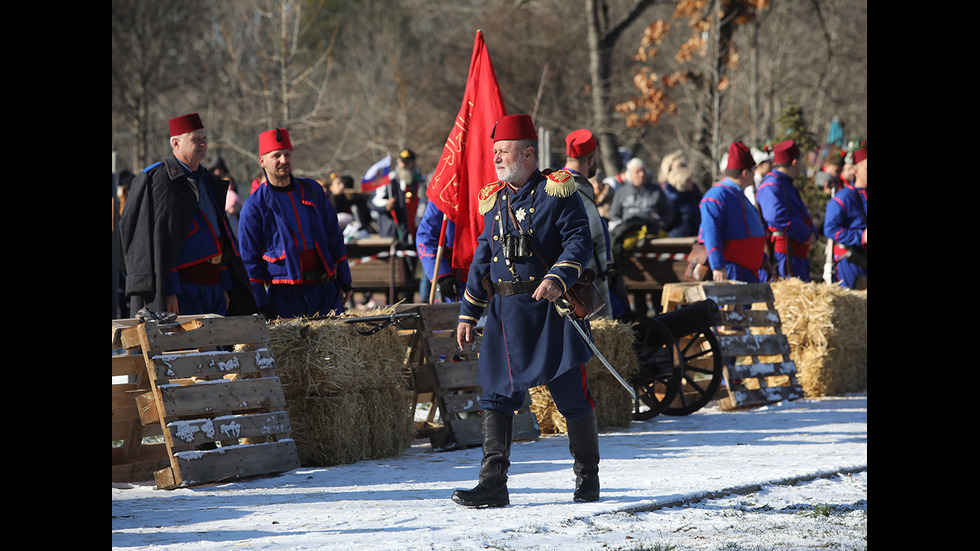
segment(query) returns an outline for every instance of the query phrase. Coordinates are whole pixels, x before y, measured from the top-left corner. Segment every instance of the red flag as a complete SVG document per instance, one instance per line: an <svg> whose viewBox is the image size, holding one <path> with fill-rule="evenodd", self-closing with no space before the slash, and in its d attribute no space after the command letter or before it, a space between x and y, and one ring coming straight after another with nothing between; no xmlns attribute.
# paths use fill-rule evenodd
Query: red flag
<svg viewBox="0 0 980 551"><path fill-rule="evenodd" d="M493 145L490 134L497 119L507 114L491 61L484 42L482 32L477 30L463 101L432 178L428 185L426 195L455 225L452 267L468 269L476 247L477 239L483 230L483 219L477 211L476 199L479 189L484 185L497 180L492 155Z"/></svg>

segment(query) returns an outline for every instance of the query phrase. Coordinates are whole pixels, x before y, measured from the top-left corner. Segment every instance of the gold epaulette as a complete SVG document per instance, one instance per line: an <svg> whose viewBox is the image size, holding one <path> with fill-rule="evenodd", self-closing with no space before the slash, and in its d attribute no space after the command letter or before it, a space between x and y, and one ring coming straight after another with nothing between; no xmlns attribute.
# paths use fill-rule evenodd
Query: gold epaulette
<svg viewBox="0 0 980 551"><path fill-rule="evenodd" d="M556 197L568 197L576 192L576 185L572 173L567 170L558 170L546 173L547 181L545 185L545 192L549 195Z"/></svg>
<svg viewBox="0 0 980 551"><path fill-rule="evenodd" d="M490 211L493 207L498 196L498 193L503 187L505 183L498 181L486 185L481 188L478 194L478 212L483 215Z"/></svg>

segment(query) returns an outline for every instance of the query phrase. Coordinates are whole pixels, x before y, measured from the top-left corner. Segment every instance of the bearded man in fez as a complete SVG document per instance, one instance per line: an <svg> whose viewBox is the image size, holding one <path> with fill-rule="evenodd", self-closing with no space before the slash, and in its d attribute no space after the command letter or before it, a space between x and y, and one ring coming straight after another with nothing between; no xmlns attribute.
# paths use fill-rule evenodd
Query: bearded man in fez
<svg viewBox="0 0 980 551"><path fill-rule="evenodd" d="M324 316L334 313L341 314L353 294L351 274L345 245L336 210L317 180L293 176L292 170L292 148L288 130L274 129L259 134L259 162L264 172L264 179L246 201L240 214L239 231L244 262L259 311L268 319Z"/></svg>
<svg viewBox="0 0 980 551"><path fill-rule="evenodd" d="M229 183L212 175L202 163L207 155L207 133L198 114L193 113L169 119L172 155L142 170L134 179L120 221L120 232L127 269L126 293L131 299L131 313L135 318L140 310L186 315L193 314L245 315L257 312L234 235L224 208Z"/></svg>
<svg viewBox="0 0 980 551"><path fill-rule="evenodd" d="M569 321L560 315L553 304L577 281L593 255L588 217L569 171L540 171L537 166L537 135L529 115L507 115L497 121L492 133L494 162L499 181L485 185L478 194L478 209L484 217L484 229L478 240L461 305L456 338L461 349L474 342L475 323L487 313L477 372L481 391L483 454L478 483L474 489L454 491L453 501L467 507L501 507L509 504L507 481L515 411L523 406L528 388L547 384L558 410L565 416L576 478L574 501L593 501L599 498L598 463L598 436L593 399L588 388L585 365L593 353Z"/></svg>

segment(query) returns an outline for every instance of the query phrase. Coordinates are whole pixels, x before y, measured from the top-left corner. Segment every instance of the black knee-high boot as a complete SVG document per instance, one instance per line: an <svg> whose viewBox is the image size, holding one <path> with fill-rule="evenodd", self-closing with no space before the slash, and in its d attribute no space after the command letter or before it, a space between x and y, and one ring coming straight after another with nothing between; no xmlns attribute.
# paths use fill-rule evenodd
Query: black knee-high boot
<svg viewBox="0 0 980 551"><path fill-rule="evenodd" d="M483 410L482 414L483 457L477 486L470 490L456 490L451 497L453 501L466 507L501 507L509 504L509 496L506 484L513 431L514 419L512 415L492 410Z"/></svg>
<svg viewBox="0 0 980 551"><path fill-rule="evenodd" d="M569 450L574 459L573 470L576 476L575 489L573 499L577 502L589 502L598 500L600 488L598 473L599 453L598 436L596 416L594 410L588 414L573 421L566 420L566 424L569 441Z"/></svg>

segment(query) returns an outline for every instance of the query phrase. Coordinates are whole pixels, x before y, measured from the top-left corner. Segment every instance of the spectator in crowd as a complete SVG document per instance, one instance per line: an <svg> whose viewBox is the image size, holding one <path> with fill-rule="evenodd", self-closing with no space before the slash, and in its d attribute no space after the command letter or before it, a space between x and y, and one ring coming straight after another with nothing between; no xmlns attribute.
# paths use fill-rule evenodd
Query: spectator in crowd
<svg viewBox="0 0 980 551"><path fill-rule="evenodd" d="M610 210L610 230L623 223L632 222L641 223L647 226L647 234L655 236L661 230L669 225L673 217L673 209L663 189L658 183L652 182L645 163L640 158L633 158L627 164L626 174L629 185L620 187L616 192Z"/></svg>
<svg viewBox="0 0 980 551"><path fill-rule="evenodd" d="M664 184L664 190L672 206L674 213L673 222L666 228L669 237L688 237L697 235L700 222L700 214L699 207L702 195L701 190L694 181L691 171L685 166L680 166L670 171Z"/></svg>

